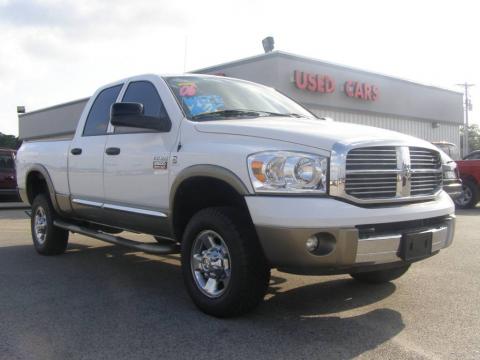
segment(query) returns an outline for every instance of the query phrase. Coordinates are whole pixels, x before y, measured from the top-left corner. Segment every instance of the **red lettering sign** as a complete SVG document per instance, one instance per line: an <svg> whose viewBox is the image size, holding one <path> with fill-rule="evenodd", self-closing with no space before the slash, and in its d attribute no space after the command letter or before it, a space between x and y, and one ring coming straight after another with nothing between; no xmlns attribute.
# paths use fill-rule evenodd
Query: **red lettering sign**
<svg viewBox="0 0 480 360"><path fill-rule="evenodd" d="M350 97L368 101L376 101L379 94L379 90L377 86L371 84L348 80L345 82L344 87L345 94Z"/></svg>
<svg viewBox="0 0 480 360"><path fill-rule="evenodd" d="M309 73L295 70L294 73L294 79L295 85L298 89L312 92L327 93L333 93L335 90L335 81L330 76L326 75L322 75Z"/></svg>
<svg viewBox="0 0 480 360"><path fill-rule="evenodd" d="M331 93L335 92L336 86L334 79L327 75L316 74L295 70L294 73L294 81L295 85L298 89L311 92L326 93ZM344 83L344 92L349 97L367 101L376 101L379 95L379 91L378 87L372 84L349 80Z"/></svg>

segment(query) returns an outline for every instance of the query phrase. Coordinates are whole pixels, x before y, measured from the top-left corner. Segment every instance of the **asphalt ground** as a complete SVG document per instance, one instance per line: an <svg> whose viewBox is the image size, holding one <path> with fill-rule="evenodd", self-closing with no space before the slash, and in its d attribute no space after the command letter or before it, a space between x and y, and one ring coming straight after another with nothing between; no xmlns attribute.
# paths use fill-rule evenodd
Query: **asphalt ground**
<svg viewBox="0 0 480 360"><path fill-rule="evenodd" d="M408 273L394 282L376 286L357 283L348 276L310 277L291 275L274 271L269 292L264 301L254 312L241 318L222 320L210 317L198 311L190 300L183 285L177 256L160 257L147 255L77 235L71 235L68 251L63 256L49 257L37 255L31 243L29 221L21 209L0 209L0 359L284 359L480 359L480 207L472 210L458 212L456 237L452 246L434 257L413 265Z"/></svg>

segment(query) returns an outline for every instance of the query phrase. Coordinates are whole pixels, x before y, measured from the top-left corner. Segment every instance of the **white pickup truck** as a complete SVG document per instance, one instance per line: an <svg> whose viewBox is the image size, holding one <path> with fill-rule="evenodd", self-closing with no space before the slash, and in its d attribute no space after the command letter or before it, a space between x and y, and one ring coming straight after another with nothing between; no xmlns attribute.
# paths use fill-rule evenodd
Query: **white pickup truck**
<svg viewBox="0 0 480 360"><path fill-rule="evenodd" d="M41 255L56 255L66 251L69 231L154 254L180 253L185 284L195 304L206 313L221 317L239 315L254 308L263 298L268 287L271 269L300 274L348 274L360 281L374 283L390 281L404 274L413 262L430 257L451 244L454 234L454 205L442 188L442 166L439 154L434 146L420 139L381 129L336 122L316 117L300 105L271 88L241 80L215 76L193 75L167 76L145 75L125 79L102 87L87 102L72 138L55 138L24 142L17 155L18 185L22 198L32 205L31 229L34 246ZM138 242L117 235L124 230L152 235L153 242Z"/></svg>

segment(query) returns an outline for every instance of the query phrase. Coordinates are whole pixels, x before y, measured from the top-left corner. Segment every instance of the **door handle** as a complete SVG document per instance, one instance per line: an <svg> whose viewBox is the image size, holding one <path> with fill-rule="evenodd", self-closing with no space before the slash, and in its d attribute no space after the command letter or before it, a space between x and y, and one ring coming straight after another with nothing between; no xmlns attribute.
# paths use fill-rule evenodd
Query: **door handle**
<svg viewBox="0 0 480 360"><path fill-rule="evenodd" d="M120 148L114 147L110 147L106 149L105 152L108 155L116 155L120 154Z"/></svg>
<svg viewBox="0 0 480 360"><path fill-rule="evenodd" d="M82 153L82 149L80 148L75 148L71 149L71 154L74 155L80 155Z"/></svg>

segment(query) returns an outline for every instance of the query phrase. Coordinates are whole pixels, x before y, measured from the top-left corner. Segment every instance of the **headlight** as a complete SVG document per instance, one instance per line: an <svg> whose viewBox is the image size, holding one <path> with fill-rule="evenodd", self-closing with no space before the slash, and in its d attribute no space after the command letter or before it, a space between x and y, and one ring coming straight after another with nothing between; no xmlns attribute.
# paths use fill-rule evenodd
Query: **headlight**
<svg viewBox="0 0 480 360"><path fill-rule="evenodd" d="M456 163L452 162L443 165L443 179L446 180L450 180L457 179L458 177L457 171L457 167Z"/></svg>
<svg viewBox="0 0 480 360"><path fill-rule="evenodd" d="M443 176L443 178L449 180L453 179L457 179L457 176L455 171L451 170L449 171L444 171Z"/></svg>
<svg viewBox="0 0 480 360"><path fill-rule="evenodd" d="M326 193L328 158L323 156L297 152L277 151L272 151L253 154L248 157L248 162L249 172L255 192L282 193L303 193L307 192L320 193Z"/></svg>

